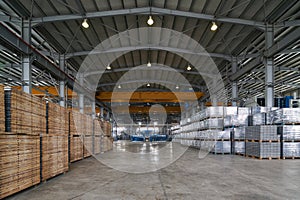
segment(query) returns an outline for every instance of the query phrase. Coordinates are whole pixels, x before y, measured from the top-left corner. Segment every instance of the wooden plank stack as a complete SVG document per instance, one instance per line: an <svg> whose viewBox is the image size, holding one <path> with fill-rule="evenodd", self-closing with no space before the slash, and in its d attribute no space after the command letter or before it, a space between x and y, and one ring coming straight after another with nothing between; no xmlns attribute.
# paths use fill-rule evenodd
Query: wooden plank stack
<svg viewBox="0 0 300 200"><path fill-rule="evenodd" d="M82 142L83 138L79 135L70 135L70 162L73 162L83 159L83 147Z"/></svg>
<svg viewBox="0 0 300 200"><path fill-rule="evenodd" d="M101 145L100 143L101 148L101 152L106 152L112 150L113 146L113 139L114 138L110 137L104 136L106 137L101 138Z"/></svg>
<svg viewBox="0 0 300 200"><path fill-rule="evenodd" d="M15 89L11 89L11 97L10 101L11 105L10 109L11 115L11 131L13 132L26 134L33 135L40 134L45 132L46 124L45 114L46 114L45 106L45 102L39 98Z"/></svg>
<svg viewBox="0 0 300 200"><path fill-rule="evenodd" d="M68 123L67 110L63 107L62 107L57 104L49 102L48 105L49 106L48 113L48 128L49 126L48 133L51 134L68 134Z"/></svg>
<svg viewBox="0 0 300 200"><path fill-rule="evenodd" d="M82 114L80 112L73 110L69 112L70 120L70 162L74 162L83 159L84 154L83 141L83 134L84 127L82 122L83 118Z"/></svg>
<svg viewBox="0 0 300 200"><path fill-rule="evenodd" d="M93 150L92 148L94 147L92 146L93 140L93 136L84 136L83 141L84 141L83 145L84 143L84 158L91 156L91 154Z"/></svg>
<svg viewBox="0 0 300 200"><path fill-rule="evenodd" d="M67 171L68 171L68 127L66 117L67 110L60 106L50 102L48 104L48 134L43 134L42 139L42 181L43 181Z"/></svg>
<svg viewBox="0 0 300 200"><path fill-rule="evenodd" d="M40 182L40 137L37 135L33 135L13 133L5 132L0 132L0 195L0 199L37 184Z"/></svg>
<svg viewBox="0 0 300 200"><path fill-rule="evenodd" d="M100 145L101 141L101 136L102 138L104 134L102 129L101 128L101 121L97 119L95 119L94 122L94 152L95 154L99 154L101 151Z"/></svg>
<svg viewBox="0 0 300 200"><path fill-rule="evenodd" d="M44 181L48 179L58 175L64 172L68 171L68 136L64 134L44 134L42 138L42 181Z"/></svg>
<svg viewBox="0 0 300 200"><path fill-rule="evenodd" d="M5 128L5 110L4 108L5 104L3 87L1 85L0 90L0 113L1 117L0 124L0 189L0 198L3 198L17 192L37 184L40 182L40 135L46 131L45 110L45 102L39 98L14 89L10 90L7 100L7 112L11 113L10 117L7 117L8 127L10 127L11 132L4 132Z"/></svg>

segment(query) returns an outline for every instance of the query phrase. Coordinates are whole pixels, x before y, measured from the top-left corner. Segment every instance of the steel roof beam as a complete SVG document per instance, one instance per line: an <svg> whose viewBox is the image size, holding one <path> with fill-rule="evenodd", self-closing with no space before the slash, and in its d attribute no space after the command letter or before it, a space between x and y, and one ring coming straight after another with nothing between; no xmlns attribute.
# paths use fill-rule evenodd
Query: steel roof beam
<svg viewBox="0 0 300 200"><path fill-rule="evenodd" d="M89 12L84 15L75 15L77 14L67 15L47 16L45 17L33 18L32 21L33 26L38 25L41 23L46 23L51 22L71 20L76 20L88 18L111 17L111 16L126 15L150 14L154 14L169 15L187 17L205 20L213 21L217 21L227 23L239 24L244 25L253 26L262 30L264 27L264 23L258 21L227 17L217 17L213 15L184 11L175 10L163 8L153 7L142 7L140 8L124 9L93 12Z"/></svg>
<svg viewBox="0 0 300 200"><path fill-rule="evenodd" d="M161 83L173 85L184 86L189 86L187 87L191 86L199 89L202 90L207 87L204 85L187 84L176 84L175 82L162 80L150 80L150 83L157 83L157 84ZM123 84L127 84L136 83L140 83L145 82L146 85L149 81L141 80L129 80L131 81L125 81L120 83ZM98 84L98 87L113 86L117 84L116 82L113 83L111 82L109 83Z"/></svg>
<svg viewBox="0 0 300 200"><path fill-rule="evenodd" d="M126 72L133 69L133 67L127 67L125 68L119 68L111 70L100 70L88 72L84 74L84 76L85 78L89 76L101 74L99 73L111 73L122 72ZM151 68L143 69L146 70L154 70L154 69L162 71L167 71L174 72L174 69L175 68L168 68L161 66L153 66L152 64ZM196 71L188 71L179 69L175 69L178 72L186 74L197 75L199 75L202 74Z"/></svg>
<svg viewBox="0 0 300 200"><path fill-rule="evenodd" d="M163 46L158 46L150 45L148 46L132 46L113 48L105 50L101 50L97 51L97 50L90 51L86 51L76 52L65 54L66 59L77 56L82 56L99 54L104 53L111 53L129 51L127 52L138 50L142 50L146 49L147 50L152 49L159 50L163 50L171 52L187 54L190 54L204 56L209 56L213 57L222 58L231 61L231 56L229 55L217 53L196 52L190 51L192 50L176 48Z"/></svg>
<svg viewBox="0 0 300 200"><path fill-rule="evenodd" d="M300 39L300 27L298 27L289 33L282 39L274 44L264 53L265 57L271 57L287 48L287 47L295 42Z"/></svg>

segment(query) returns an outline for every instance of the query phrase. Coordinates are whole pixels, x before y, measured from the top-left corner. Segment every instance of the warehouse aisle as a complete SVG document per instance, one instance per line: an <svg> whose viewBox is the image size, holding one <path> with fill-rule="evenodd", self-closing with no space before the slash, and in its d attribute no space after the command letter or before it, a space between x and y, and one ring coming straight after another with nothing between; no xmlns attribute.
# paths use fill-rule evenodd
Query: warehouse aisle
<svg viewBox="0 0 300 200"><path fill-rule="evenodd" d="M300 164L300 160L280 160L264 161L229 155L209 155L203 160L198 159L198 151L195 149L188 149L182 157L168 167L158 171L144 174L131 174L114 170L102 164L93 157L72 164L69 172L46 182L9 198L10 200L41 199L45 200L78 199L85 199L89 200L94 199L165 199L298 199L300 195L300 172L299 168ZM138 151L137 145L124 145L124 148L135 148L131 151ZM143 145L139 146L142 152Z"/></svg>

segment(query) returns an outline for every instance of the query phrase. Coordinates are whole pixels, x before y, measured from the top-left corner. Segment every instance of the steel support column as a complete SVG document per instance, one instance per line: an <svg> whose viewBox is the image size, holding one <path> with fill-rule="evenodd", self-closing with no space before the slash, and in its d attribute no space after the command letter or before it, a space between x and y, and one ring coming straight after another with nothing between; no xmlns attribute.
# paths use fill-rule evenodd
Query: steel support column
<svg viewBox="0 0 300 200"><path fill-rule="evenodd" d="M60 80L59 85L59 94L60 100L59 102L60 106L65 107L65 80ZM65 71L65 59L63 55L62 54L59 58L59 65L61 70L64 71Z"/></svg>
<svg viewBox="0 0 300 200"><path fill-rule="evenodd" d="M232 106L237 106L238 90L237 82L236 80L232 82ZM237 71L237 59L238 58L234 57L232 59L232 74L236 73Z"/></svg>
<svg viewBox="0 0 300 200"><path fill-rule="evenodd" d="M83 115L84 111L84 94L83 93L79 93L79 109L80 113L82 113ZM83 85L83 77L84 79L83 74L80 74L79 77L79 81L80 85Z"/></svg>
<svg viewBox="0 0 300 200"><path fill-rule="evenodd" d="M95 119L96 117L96 110L95 101L92 101L91 105L92 111L92 118Z"/></svg>
<svg viewBox="0 0 300 200"><path fill-rule="evenodd" d="M31 59L29 54L22 54L21 60L22 58L22 90L25 92L30 94L32 91L32 72ZM30 20L23 20L22 23L22 32L21 32L23 40L30 45L31 43L31 24Z"/></svg>
<svg viewBox="0 0 300 200"><path fill-rule="evenodd" d="M273 107L274 105L274 67L273 56L269 57L265 57L264 59L265 71L265 103L267 107ZM265 38L265 42L266 48L267 50L273 46L274 42L274 30L273 25L267 25L266 28Z"/></svg>

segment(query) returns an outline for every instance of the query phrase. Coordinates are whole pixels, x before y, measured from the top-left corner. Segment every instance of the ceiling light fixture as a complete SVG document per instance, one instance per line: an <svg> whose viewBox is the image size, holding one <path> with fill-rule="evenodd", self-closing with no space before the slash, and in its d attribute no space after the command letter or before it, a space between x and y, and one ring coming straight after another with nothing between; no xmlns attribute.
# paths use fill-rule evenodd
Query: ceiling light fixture
<svg viewBox="0 0 300 200"><path fill-rule="evenodd" d="M149 84L148 82L147 87L150 87L150 83Z"/></svg>
<svg viewBox="0 0 300 200"><path fill-rule="evenodd" d="M147 67L151 67L151 63L150 61L147 63Z"/></svg>
<svg viewBox="0 0 300 200"><path fill-rule="evenodd" d="M106 69L111 70L111 66L108 64L106 68Z"/></svg>
<svg viewBox="0 0 300 200"><path fill-rule="evenodd" d="M147 21L147 23L150 27L151 26L154 24L154 20L153 20L151 15L150 15Z"/></svg>
<svg viewBox="0 0 300 200"><path fill-rule="evenodd" d="M118 85L118 88L121 89L121 85Z"/></svg>
<svg viewBox="0 0 300 200"><path fill-rule="evenodd" d="M82 21L82 26L85 28L89 28L89 23L88 25L87 19L84 19L83 23Z"/></svg>
<svg viewBox="0 0 300 200"><path fill-rule="evenodd" d="M218 28L217 24L214 22L212 22L211 31L216 31Z"/></svg>
<svg viewBox="0 0 300 200"><path fill-rule="evenodd" d="M188 72L189 71L192 69L190 65L188 65L187 68Z"/></svg>

